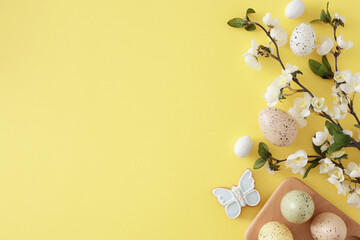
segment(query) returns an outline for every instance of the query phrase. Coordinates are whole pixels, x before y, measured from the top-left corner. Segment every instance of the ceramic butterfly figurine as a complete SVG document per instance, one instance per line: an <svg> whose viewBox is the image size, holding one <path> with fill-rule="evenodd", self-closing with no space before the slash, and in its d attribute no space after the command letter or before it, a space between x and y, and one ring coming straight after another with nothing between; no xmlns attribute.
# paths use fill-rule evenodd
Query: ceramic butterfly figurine
<svg viewBox="0 0 360 240"><path fill-rule="evenodd" d="M260 201L260 195L258 191L254 189L255 185L254 184L254 180L252 176L252 173L250 169L246 169L241 177L239 182L239 186L233 186L232 189L217 188L213 190L213 194L217 197L218 200L221 205L225 206L225 211L228 217L233 219L238 217L241 212L241 208L247 206L245 205L252 206L256 206Z"/></svg>

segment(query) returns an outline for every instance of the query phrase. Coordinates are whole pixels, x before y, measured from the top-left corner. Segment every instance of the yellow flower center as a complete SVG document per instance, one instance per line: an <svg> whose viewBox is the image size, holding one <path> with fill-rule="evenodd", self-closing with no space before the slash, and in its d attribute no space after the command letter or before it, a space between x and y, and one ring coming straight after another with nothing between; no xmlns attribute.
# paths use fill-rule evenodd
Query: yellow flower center
<svg viewBox="0 0 360 240"><path fill-rule="evenodd" d="M294 161L298 164L300 164L302 160L303 162L304 159L305 158L300 156L294 159Z"/></svg>
<svg viewBox="0 0 360 240"><path fill-rule="evenodd" d="M314 106L319 109L323 107L324 103L321 99L316 99L314 102Z"/></svg>
<svg viewBox="0 0 360 240"><path fill-rule="evenodd" d="M341 74L336 77L338 81L344 81L345 75L346 74L341 73L343 74Z"/></svg>
<svg viewBox="0 0 360 240"><path fill-rule="evenodd" d="M307 108L307 102L305 99L301 101L299 105L300 110L301 109L303 109Z"/></svg>
<svg viewBox="0 0 360 240"><path fill-rule="evenodd" d="M282 85L287 83L287 77L285 76L283 76L279 81L280 84Z"/></svg>
<svg viewBox="0 0 360 240"><path fill-rule="evenodd" d="M341 179L342 175L338 169L336 169L333 171L333 175L337 178L337 180Z"/></svg>

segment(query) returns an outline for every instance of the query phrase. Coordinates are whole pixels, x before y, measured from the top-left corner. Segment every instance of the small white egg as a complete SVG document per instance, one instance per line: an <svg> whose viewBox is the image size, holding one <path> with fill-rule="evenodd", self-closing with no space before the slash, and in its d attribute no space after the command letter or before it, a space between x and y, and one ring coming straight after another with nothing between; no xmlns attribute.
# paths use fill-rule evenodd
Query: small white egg
<svg viewBox="0 0 360 240"><path fill-rule="evenodd" d="M307 23L302 23L296 27L292 33L290 39L290 47L292 51L296 56L300 56L302 57L311 54L315 47L316 43L316 36L314 28L309 24Z"/></svg>
<svg viewBox="0 0 360 240"><path fill-rule="evenodd" d="M235 144L234 151L237 156L241 158L245 157L249 155L252 149L253 145L251 138L248 136L244 136L240 138L239 138Z"/></svg>
<svg viewBox="0 0 360 240"><path fill-rule="evenodd" d="M285 12L285 16L290 19L294 19L300 17L303 13L305 9L305 5L303 1L301 0L292 0L286 7Z"/></svg>

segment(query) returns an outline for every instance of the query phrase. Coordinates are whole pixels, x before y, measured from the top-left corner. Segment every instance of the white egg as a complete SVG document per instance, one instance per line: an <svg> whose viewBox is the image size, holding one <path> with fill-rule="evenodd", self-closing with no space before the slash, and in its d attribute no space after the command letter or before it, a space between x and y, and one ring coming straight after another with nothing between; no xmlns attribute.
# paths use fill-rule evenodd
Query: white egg
<svg viewBox="0 0 360 240"><path fill-rule="evenodd" d="M240 138L239 138L235 144L234 151L237 156L241 158L245 157L249 155L252 149L253 144L251 138L248 136L244 136Z"/></svg>
<svg viewBox="0 0 360 240"><path fill-rule="evenodd" d="M316 41L316 36L314 28L309 24L307 23L302 23L296 27L292 33L291 37L290 38L290 47L294 54L298 56L306 56L310 54L311 54L315 47Z"/></svg>
<svg viewBox="0 0 360 240"><path fill-rule="evenodd" d="M300 17L303 13L305 9L305 5L303 1L301 0L292 0L286 7L285 12L285 16L290 19L294 19Z"/></svg>

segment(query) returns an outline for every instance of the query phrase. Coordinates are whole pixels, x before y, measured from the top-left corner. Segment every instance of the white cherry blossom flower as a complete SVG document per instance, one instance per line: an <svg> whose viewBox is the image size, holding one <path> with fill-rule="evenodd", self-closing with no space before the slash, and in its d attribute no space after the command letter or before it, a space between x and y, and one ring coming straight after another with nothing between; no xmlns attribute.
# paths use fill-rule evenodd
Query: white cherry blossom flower
<svg viewBox="0 0 360 240"><path fill-rule="evenodd" d="M264 166L268 173L270 174L274 174L275 172L275 171L270 169L270 166L268 162L266 162Z"/></svg>
<svg viewBox="0 0 360 240"><path fill-rule="evenodd" d="M300 129L301 128L302 128L306 126L307 125L307 121L306 118L302 117L300 113L294 108L296 107L291 107L288 111L288 112L296 121Z"/></svg>
<svg viewBox="0 0 360 240"><path fill-rule="evenodd" d="M330 157L331 158L336 159L342 157L345 153L345 151L335 151L337 152L333 152Z"/></svg>
<svg viewBox="0 0 360 240"><path fill-rule="evenodd" d="M335 167L335 164L328 158L326 158L319 161L320 164L321 162L320 169L320 173L327 173Z"/></svg>
<svg viewBox="0 0 360 240"><path fill-rule="evenodd" d="M348 79L352 77L352 74L350 70L347 70L343 71L336 71L334 74L334 80L338 83L342 83L346 81L346 79ZM334 88L333 91L334 93Z"/></svg>
<svg viewBox="0 0 360 240"><path fill-rule="evenodd" d="M328 173L330 177L327 180L331 183L335 185L338 189L338 193L339 195L342 191L342 185L341 183L345 180L342 168L336 167L332 169L328 172Z"/></svg>
<svg viewBox="0 0 360 240"><path fill-rule="evenodd" d="M324 128L324 132L320 131L316 132L315 137L312 138L312 140L314 144L314 145L318 146L322 146L327 140L329 136L329 132L327 128L325 126Z"/></svg>
<svg viewBox="0 0 360 240"><path fill-rule="evenodd" d="M310 94L306 93L304 93L304 98L295 98L294 102L294 106L295 110L299 112L302 117L306 117L310 115L310 111L309 108L311 104L311 98Z"/></svg>
<svg viewBox="0 0 360 240"><path fill-rule="evenodd" d="M341 120L345 118L346 117L347 111L343 111L342 108L344 108L344 105L339 105L341 106L333 106L332 108L332 112L328 111L328 114L333 118L331 119L337 120Z"/></svg>
<svg viewBox="0 0 360 240"><path fill-rule="evenodd" d="M360 210L360 198L358 194L354 192L352 194L351 192L348 196L347 202L351 207L354 206L356 207L356 209Z"/></svg>
<svg viewBox="0 0 360 240"><path fill-rule="evenodd" d="M345 170L345 171L349 176L353 178L357 178L360 177L360 165L355 164L357 163L351 162L348 165L348 169Z"/></svg>
<svg viewBox="0 0 360 240"><path fill-rule="evenodd" d="M317 53L322 56L328 54L332 49L334 45L332 38L331 38L327 36L322 36L320 39L321 44L317 44L316 46L317 50Z"/></svg>
<svg viewBox="0 0 360 240"><path fill-rule="evenodd" d="M271 37L272 37L279 47L282 46L284 46L287 42L287 31L285 29L277 28L273 28L270 33Z"/></svg>
<svg viewBox="0 0 360 240"><path fill-rule="evenodd" d="M271 107L275 106L279 101L280 90L281 89L273 85L269 85L271 86L267 87L267 92L262 96L264 97L266 101L268 106Z"/></svg>
<svg viewBox="0 0 360 240"><path fill-rule="evenodd" d="M308 157L305 151L303 150L298 150L297 152L291 155L289 155L285 163L285 165L287 168L291 168L293 173L297 173L306 165L308 161Z"/></svg>
<svg viewBox="0 0 360 240"><path fill-rule="evenodd" d="M336 12L333 16L334 19L339 20L344 23L345 23L346 19L346 18L342 16L338 16L340 15Z"/></svg>
<svg viewBox="0 0 360 240"><path fill-rule="evenodd" d="M269 13L267 13L263 18L263 23L270 28L281 28L280 25L280 18L277 18L273 19L272 15Z"/></svg>
<svg viewBox="0 0 360 240"><path fill-rule="evenodd" d="M337 37L337 43L340 48L344 50L345 50L349 49L353 47L353 42L351 41L344 41L344 36L342 33L341 35Z"/></svg>
<svg viewBox="0 0 360 240"><path fill-rule="evenodd" d="M324 143L320 148L321 152L325 152L330 146L330 144L328 143Z"/></svg>
<svg viewBox="0 0 360 240"><path fill-rule="evenodd" d="M341 194L345 195L350 192L351 189L352 191L352 188L349 181L343 181L341 184L341 191L338 189L338 194L340 194L341 192ZM340 193L339 192L340 191Z"/></svg>
<svg viewBox="0 0 360 240"><path fill-rule="evenodd" d="M289 73L283 73L283 74L279 76L279 77L274 80L272 84L276 87L280 88L284 88L292 79L292 75Z"/></svg>
<svg viewBox="0 0 360 240"><path fill-rule="evenodd" d="M286 68L281 71L284 73L290 73L290 74L295 72L298 71L298 66L289 64L288 62L285 67Z"/></svg>
<svg viewBox="0 0 360 240"><path fill-rule="evenodd" d="M312 106L314 111L319 113L320 112L325 112L329 109L328 108L325 104L325 100L324 98L314 97L313 97L311 101Z"/></svg>
<svg viewBox="0 0 360 240"><path fill-rule="evenodd" d="M342 130L343 133L350 136L351 138L353 136L353 132L349 130L344 130L346 129Z"/></svg>
<svg viewBox="0 0 360 240"><path fill-rule="evenodd" d="M340 89L346 93L346 94L350 94L354 92L360 92L360 73L356 73L350 78L346 79L346 83L340 85Z"/></svg>
<svg viewBox="0 0 360 240"><path fill-rule="evenodd" d="M258 51L259 47L258 43L254 40L251 40L251 47L247 52L243 54L243 56L245 59L246 64L252 69L257 69L255 70L260 71L261 67L261 65L258 61L258 57L260 56Z"/></svg>

